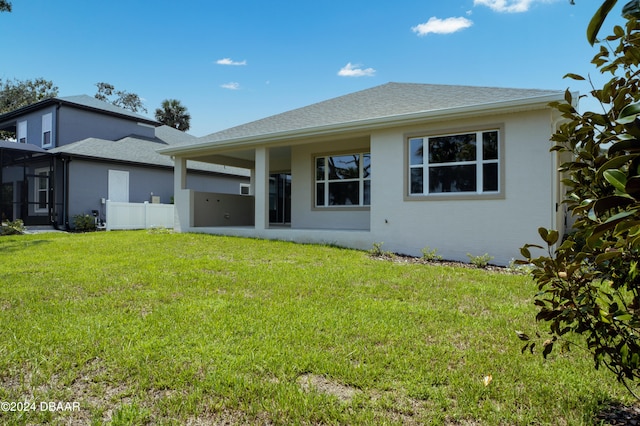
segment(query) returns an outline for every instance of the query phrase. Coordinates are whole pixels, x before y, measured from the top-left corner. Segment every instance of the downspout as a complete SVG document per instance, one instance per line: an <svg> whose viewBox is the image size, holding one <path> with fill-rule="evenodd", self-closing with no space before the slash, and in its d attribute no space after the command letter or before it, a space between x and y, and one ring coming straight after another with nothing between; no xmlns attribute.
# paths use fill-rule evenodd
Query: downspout
<svg viewBox="0 0 640 426"><path fill-rule="evenodd" d="M61 172L64 180L65 172L65 165L64 160L57 155L53 155L53 170L54 168L53 177L52 191L53 209L53 226L55 230L60 230L60 226L61 220L64 221L64 198L63 199L62 208L62 212L59 212L57 200L57 196L59 192L62 192L63 198L65 193L65 189L64 187L60 190L58 183L59 180L58 177ZM60 167L58 161L62 161L62 167Z"/></svg>
<svg viewBox="0 0 640 426"><path fill-rule="evenodd" d="M55 218L56 214L55 201L56 192L55 189L56 169L55 156L48 154L49 158L49 169L48 178L47 182L49 186L48 190L49 204L49 220L51 225L57 230L57 222Z"/></svg>
<svg viewBox="0 0 640 426"><path fill-rule="evenodd" d="M23 176L22 181L20 184L20 217L25 223L25 219L29 217L29 208L27 194L28 193L27 186L27 161L24 157L22 160L22 166ZM28 155L29 161L34 157L30 154Z"/></svg>
<svg viewBox="0 0 640 426"><path fill-rule="evenodd" d="M69 191L69 165L70 159L60 155L60 160L62 163L62 185L63 183L62 192L62 222L64 225L65 230L69 230L68 212L69 204L68 189ZM60 121L59 112L63 102L58 101L56 106L55 117L55 128L53 142L53 147L58 147L60 138L60 128L59 123ZM59 229L58 221L56 221L55 229Z"/></svg>
<svg viewBox="0 0 640 426"><path fill-rule="evenodd" d="M69 204L69 170L71 159L70 157L61 157L63 164L63 180L64 184L63 189L63 218L66 231L70 230L69 220L68 216Z"/></svg>
<svg viewBox="0 0 640 426"><path fill-rule="evenodd" d="M561 233L561 238L565 232L566 233L568 225L567 222L567 213L566 208L563 202L563 192L562 178L560 175L559 169L562 162L560 155L557 151L553 151L551 160L552 164L552 202L555 207L552 212L551 223L551 229L555 229ZM554 112L552 110L552 126L551 130L553 135L557 132L561 124L565 120L560 114L553 118ZM577 105L572 105L576 108L577 108Z"/></svg>
<svg viewBox="0 0 640 426"><path fill-rule="evenodd" d="M60 230L57 203L57 178L59 170L58 163L58 156L54 154L50 160L51 162L50 166L51 172L49 173L50 195L51 204L50 211L50 220L52 223L55 230ZM61 102L57 102L55 113L55 127L52 132L52 144L54 148L57 146L59 123L59 110L61 106ZM64 162L63 164L63 175L64 173ZM63 213L63 221L64 219L64 211Z"/></svg>

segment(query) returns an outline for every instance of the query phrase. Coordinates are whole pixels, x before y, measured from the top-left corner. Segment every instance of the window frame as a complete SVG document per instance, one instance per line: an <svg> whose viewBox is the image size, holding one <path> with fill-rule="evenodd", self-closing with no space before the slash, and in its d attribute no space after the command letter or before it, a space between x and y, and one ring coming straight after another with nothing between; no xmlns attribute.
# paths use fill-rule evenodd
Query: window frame
<svg viewBox="0 0 640 426"><path fill-rule="evenodd" d="M404 197L405 201L465 200L480 199L505 199L505 168L504 164L505 152L504 146L505 132L503 124L486 125L463 128L457 128L439 131L424 132L405 134L405 186ZM476 156L475 160L434 163L429 163L428 159L429 139L434 138L452 136L459 136L476 133ZM476 165L476 191L440 192L429 192L429 186L428 175L430 168L453 166L463 166L466 165ZM497 164L497 181L498 187L497 191L483 191L483 166L487 164ZM483 159L483 133L497 131L497 159ZM412 164L411 141L418 139L423 139L423 151L426 147L427 152L423 153L422 164ZM411 186L412 170L417 168L423 170L423 193L411 193Z"/></svg>
<svg viewBox="0 0 640 426"><path fill-rule="evenodd" d="M53 134L52 130L53 124L53 114L50 112L42 115L42 129L41 144L42 148L49 148L53 146ZM46 136L48 133L48 143L46 143L47 138Z"/></svg>
<svg viewBox="0 0 640 426"><path fill-rule="evenodd" d="M28 124L27 120L22 120L17 122L16 135L16 140L18 143L22 143L24 144L28 143Z"/></svg>
<svg viewBox="0 0 640 426"><path fill-rule="evenodd" d="M49 182L50 176L50 169L45 167L46 168L40 168L34 169L34 177L34 213L49 213L49 192L50 186ZM40 194L45 193L45 207L43 208L40 207ZM40 185L43 179L46 183L45 188L41 188ZM46 176L42 177L43 172Z"/></svg>
<svg viewBox="0 0 640 426"><path fill-rule="evenodd" d="M322 210L346 210L350 209L355 210L369 210L371 205L371 153L369 149L356 149L345 152L335 152L312 155L312 171L313 175L312 182L313 187L312 194L312 208ZM329 179L328 157L338 157L353 156L356 155L360 156L359 163L358 177L345 179ZM329 184L340 182L358 182L358 204L328 204L329 200ZM322 179L318 179L318 159L324 159L324 175ZM324 204L318 204L318 184L324 184L324 191L323 196L324 200ZM368 176L364 176L364 157L368 155L369 163L369 169ZM365 183L369 183L369 203L365 205Z"/></svg>

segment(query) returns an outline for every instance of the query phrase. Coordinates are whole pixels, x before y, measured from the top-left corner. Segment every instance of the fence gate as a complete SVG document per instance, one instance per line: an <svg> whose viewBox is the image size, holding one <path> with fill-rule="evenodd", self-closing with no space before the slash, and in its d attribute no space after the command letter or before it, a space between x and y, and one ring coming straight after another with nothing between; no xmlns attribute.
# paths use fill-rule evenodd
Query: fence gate
<svg viewBox="0 0 640 426"><path fill-rule="evenodd" d="M174 205L170 204L140 203L130 203L118 202L106 200L106 230L146 229L155 227L170 228L174 228Z"/></svg>

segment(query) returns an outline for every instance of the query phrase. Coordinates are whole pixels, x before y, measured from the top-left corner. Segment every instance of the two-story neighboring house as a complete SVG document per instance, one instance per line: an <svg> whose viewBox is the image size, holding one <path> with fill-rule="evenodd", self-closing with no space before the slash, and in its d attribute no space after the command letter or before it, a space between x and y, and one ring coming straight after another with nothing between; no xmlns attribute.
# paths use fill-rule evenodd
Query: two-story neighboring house
<svg viewBox="0 0 640 426"><path fill-rule="evenodd" d="M26 225L51 225L67 228L75 215L96 212L102 217L106 200L132 202L159 200L163 203L171 203L173 196L173 159L157 153L156 149L193 143L194 137L153 120L86 95L52 98L0 115L0 130L15 132L15 140L0 142L0 219L5 220L22 219ZM193 162L187 168L186 179L203 191L237 194L249 182L249 171L240 168Z"/></svg>

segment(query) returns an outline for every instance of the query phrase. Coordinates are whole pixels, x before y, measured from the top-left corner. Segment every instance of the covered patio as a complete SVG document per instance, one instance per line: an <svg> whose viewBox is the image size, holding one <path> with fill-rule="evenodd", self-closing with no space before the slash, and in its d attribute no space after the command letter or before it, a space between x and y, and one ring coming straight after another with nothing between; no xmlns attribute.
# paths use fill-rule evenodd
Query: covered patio
<svg viewBox="0 0 640 426"><path fill-rule="evenodd" d="M358 150L369 151L369 136L359 136L324 140L309 139L285 142L281 140L266 144L264 140L239 146L229 147L221 146L213 148L209 146L201 152L195 144L175 156L174 193L176 208L176 229L183 232L200 232L216 234L298 241L304 243L319 243L364 248L371 248L369 206L346 206L316 207L314 154L335 146L358 146ZM239 167L250 170L250 184L238 195L196 191L187 187L186 168L189 160Z"/></svg>
<svg viewBox="0 0 640 426"><path fill-rule="evenodd" d="M0 141L0 217L2 221L10 221L21 219L25 225L58 225L57 219L63 216L60 212L64 209L63 195L61 191L55 191L56 186L64 188L61 160L39 147L29 144L6 141Z"/></svg>

